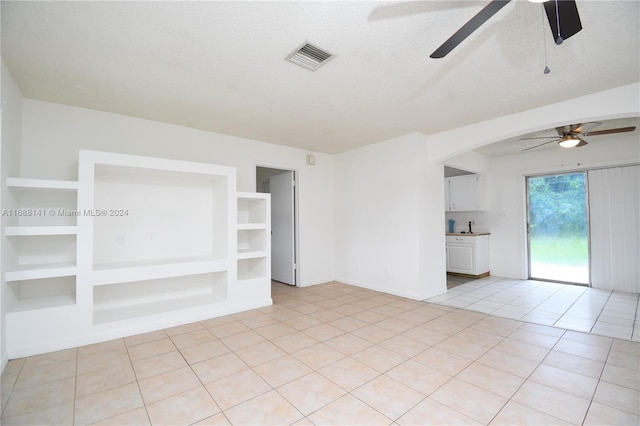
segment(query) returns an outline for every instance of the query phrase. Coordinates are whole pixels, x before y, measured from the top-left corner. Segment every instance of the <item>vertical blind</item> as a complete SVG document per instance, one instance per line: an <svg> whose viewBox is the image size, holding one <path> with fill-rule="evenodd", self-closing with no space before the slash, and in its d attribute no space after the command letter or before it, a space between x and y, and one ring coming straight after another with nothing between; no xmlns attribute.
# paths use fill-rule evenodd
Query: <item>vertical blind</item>
<svg viewBox="0 0 640 426"><path fill-rule="evenodd" d="M636 293L640 293L640 165L613 168L590 170L588 176L590 227L591 277L592 287L596 288Z"/></svg>

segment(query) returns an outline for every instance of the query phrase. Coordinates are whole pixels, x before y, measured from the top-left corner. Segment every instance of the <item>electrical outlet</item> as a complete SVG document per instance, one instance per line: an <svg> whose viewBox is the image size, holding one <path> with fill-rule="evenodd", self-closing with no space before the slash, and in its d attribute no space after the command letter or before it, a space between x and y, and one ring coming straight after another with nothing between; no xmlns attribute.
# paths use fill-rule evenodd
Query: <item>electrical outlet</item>
<svg viewBox="0 0 640 426"><path fill-rule="evenodd" d="M121 233L117 235L117 243L120 244L125 244L126 240L126 234Z"/></svg>

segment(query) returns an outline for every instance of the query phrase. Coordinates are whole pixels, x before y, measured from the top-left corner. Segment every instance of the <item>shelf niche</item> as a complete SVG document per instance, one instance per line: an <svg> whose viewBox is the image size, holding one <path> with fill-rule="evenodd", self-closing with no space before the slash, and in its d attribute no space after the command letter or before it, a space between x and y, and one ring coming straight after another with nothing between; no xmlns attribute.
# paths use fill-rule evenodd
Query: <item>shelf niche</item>
<svg viewBox="0 0 640 426"><path fill-rule="evenodd" d="M151 169L104 164L95 164L94 211L104 211L107 215L94 217L94 269L131 267L152 263L157 264L165 260L169 262L209 259L225 259L228 255L228 215L226 206L229 188L226 176Z"/></svg>

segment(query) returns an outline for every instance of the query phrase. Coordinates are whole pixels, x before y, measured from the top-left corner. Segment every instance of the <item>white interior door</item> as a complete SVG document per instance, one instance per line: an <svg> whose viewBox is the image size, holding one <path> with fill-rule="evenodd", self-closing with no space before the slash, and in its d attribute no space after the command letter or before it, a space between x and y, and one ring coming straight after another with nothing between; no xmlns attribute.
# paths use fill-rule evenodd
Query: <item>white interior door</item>
<svg viewBox="0 0 640 426"><path fill-rule="evenodd" d="M296 285L296 275L295 270L296 266L295 253L295 225L294 218L295 214L294 177L292 170L269 177L269 183L271 198L271 226L272 230L271 271L273 280L292 285Z"/></svg>

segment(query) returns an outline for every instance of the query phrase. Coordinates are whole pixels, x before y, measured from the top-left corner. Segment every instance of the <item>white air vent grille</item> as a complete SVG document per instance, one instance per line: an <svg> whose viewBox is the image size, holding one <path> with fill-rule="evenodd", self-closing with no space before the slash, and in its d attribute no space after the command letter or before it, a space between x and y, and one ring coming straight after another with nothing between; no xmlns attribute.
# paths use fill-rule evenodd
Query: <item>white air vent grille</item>
<svg viewBox="0 0 640 426"><path fill-rule="evenodd" d="M314 71L329 60L333 58L333 55L317 47L305 42L303 45L298 48L286 58L289 61L310 70Z"/></svg>

